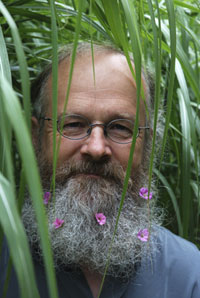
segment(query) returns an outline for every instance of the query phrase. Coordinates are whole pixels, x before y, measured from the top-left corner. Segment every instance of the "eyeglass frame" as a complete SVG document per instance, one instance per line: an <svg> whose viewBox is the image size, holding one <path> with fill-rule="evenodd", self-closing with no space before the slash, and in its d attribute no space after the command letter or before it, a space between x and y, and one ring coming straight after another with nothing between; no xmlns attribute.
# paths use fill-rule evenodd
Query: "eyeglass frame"
<svg viewBox="0 0 200 298"><path fill-rule="evenodd" d="M71 114L67 115L63 115L59 117L61 118L56 120L57 124L57 130L62 137L72 140L80 140L85 138L91 135L92 129L95 127L103 127L104 132L104 136L108 137L109 139L115 143L122 144L128 144L132 142L132 140L131 140L127 142L119 142L112 139L107 132L107 127L112 123L118 121L125 120L130 122L134 124L132 120L124 118L121 118L112 120L105 124L101 123L93 123L95 124L90 123L88 119L85 117L81 115L77 114ZM60 127L59 123L63 122L62 121L62 119L61 117L65 117L67 116L77 116L86 120L88 124L89 128L86 135L82 137L77 138L73 138L63 135L59 129ZM150 127L148 126L140 126L139 128L138 126L138 131L136 137L136 138L139 136L141 128L142 129L150 129ZM53 121L53 119L49 117L40 117L40 119L49 121Z"/></svg>

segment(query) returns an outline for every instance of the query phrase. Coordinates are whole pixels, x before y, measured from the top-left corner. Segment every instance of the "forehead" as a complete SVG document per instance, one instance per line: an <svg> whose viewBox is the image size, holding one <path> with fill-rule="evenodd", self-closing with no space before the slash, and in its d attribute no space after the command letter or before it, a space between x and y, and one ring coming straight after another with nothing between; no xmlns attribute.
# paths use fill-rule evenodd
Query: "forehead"
<svg viewBox="0 0 200 298"><path fill-rule="evenodd" d="M105 52L103 53L96 53L94 56L94 69L91 54L89 53L85 53L77 57L74 67L67 110L73 110L80 103L83 109L93 109L101 111L102 110L106 111L108 107L119 110L123 113L129 112L131 108L136 107L136 85L128 65L126 59L122 54ZM68 60L65 60L60 63L58 73L58 113L63 111L69 77L70 64ZM48 107L49 113L51 113L51 102L52 98L50 90L52 89L52 77L51 75L47 83L47 90L50 100ZM143 114L144 110L141 102L140 106ZM143 86L145 90L145 83L143 79Z"/></svg>

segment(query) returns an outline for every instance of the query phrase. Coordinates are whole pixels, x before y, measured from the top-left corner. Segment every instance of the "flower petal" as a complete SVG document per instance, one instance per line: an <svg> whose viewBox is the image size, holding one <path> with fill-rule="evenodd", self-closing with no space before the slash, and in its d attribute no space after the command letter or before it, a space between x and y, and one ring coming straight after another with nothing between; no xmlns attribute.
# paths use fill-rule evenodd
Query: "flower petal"
<svg viewBox="0 0 200 298"><path fill-rule="evenodd" d="M104 225L106 222L106 216L102 213L96 213L95 216L97 221L99 225Z"/></svg>
<svg viewBox="0 0 200 298"><path fill-rule="evenodd" d="M137 238L143 242L147 242L149 239L149 233L148 229L143 229L139 231L137 235Z"/></svg>
<svg viewBox="0 0 200 298"><path fill-rule="evenodd" d="M53 223L55 228L56 229L60 228L64 223L64 220L57 218L56 219Z"/></svg>
<svg viewBox="0 0 200 298"><path fill-rule="evenodd" d="M140 190L139 194L140 196L141 197L147 200L150 199L148 200L152 199L152 195L153 196L152 192L148 193L148 188L142 187Z"/></svg>
<svg viewBox="0 0 200 298"><path fill-rule="evenodd" d="M51 198L51 193L49 192L45 192L43 198L43 202L46 206Z"/></svg>

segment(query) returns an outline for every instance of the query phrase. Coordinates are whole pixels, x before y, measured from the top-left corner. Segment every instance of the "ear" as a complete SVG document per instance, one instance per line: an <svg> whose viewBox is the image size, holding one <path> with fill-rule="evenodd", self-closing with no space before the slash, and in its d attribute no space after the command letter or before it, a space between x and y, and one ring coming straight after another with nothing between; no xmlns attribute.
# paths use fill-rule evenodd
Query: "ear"
<svg viewBox="0 0 200 298"><path fill-rule="evenodd" d="M32 130L32 142L35 149L38 147L39 135L39 125L38 121L36 117L32 116L31 118Z"/></svg>

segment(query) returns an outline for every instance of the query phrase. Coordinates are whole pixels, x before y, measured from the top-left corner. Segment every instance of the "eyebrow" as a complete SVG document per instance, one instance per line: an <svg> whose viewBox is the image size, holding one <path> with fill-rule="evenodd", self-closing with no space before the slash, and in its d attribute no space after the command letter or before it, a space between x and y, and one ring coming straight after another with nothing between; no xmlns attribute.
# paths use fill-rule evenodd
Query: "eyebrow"
<svg viewBox="0 0 200 298"><path fill-rule="evenodd" d="M134 121L135 119L135 115L131 115L131 114L126 112L122 113L121 112L117 113L113 113L110 115L109 116L109 122L111 118L111 120L118 119L129 119ZM79 115L82 116L86 118L88 118L87 116L81 113L73 112L67 112L63 115ZM57 116L58 118L62 116L63 114L63 111L61 114L60 112Z"/></svg>
<svg viewBox="0 0 200 298"><path fill-rule="evenodd" d="M126 119L135 120L135 115L131 115L131 114L126 112L122 113L121 112L119 113L115 113L111 115L111 118L116 119Z"/></svg>

